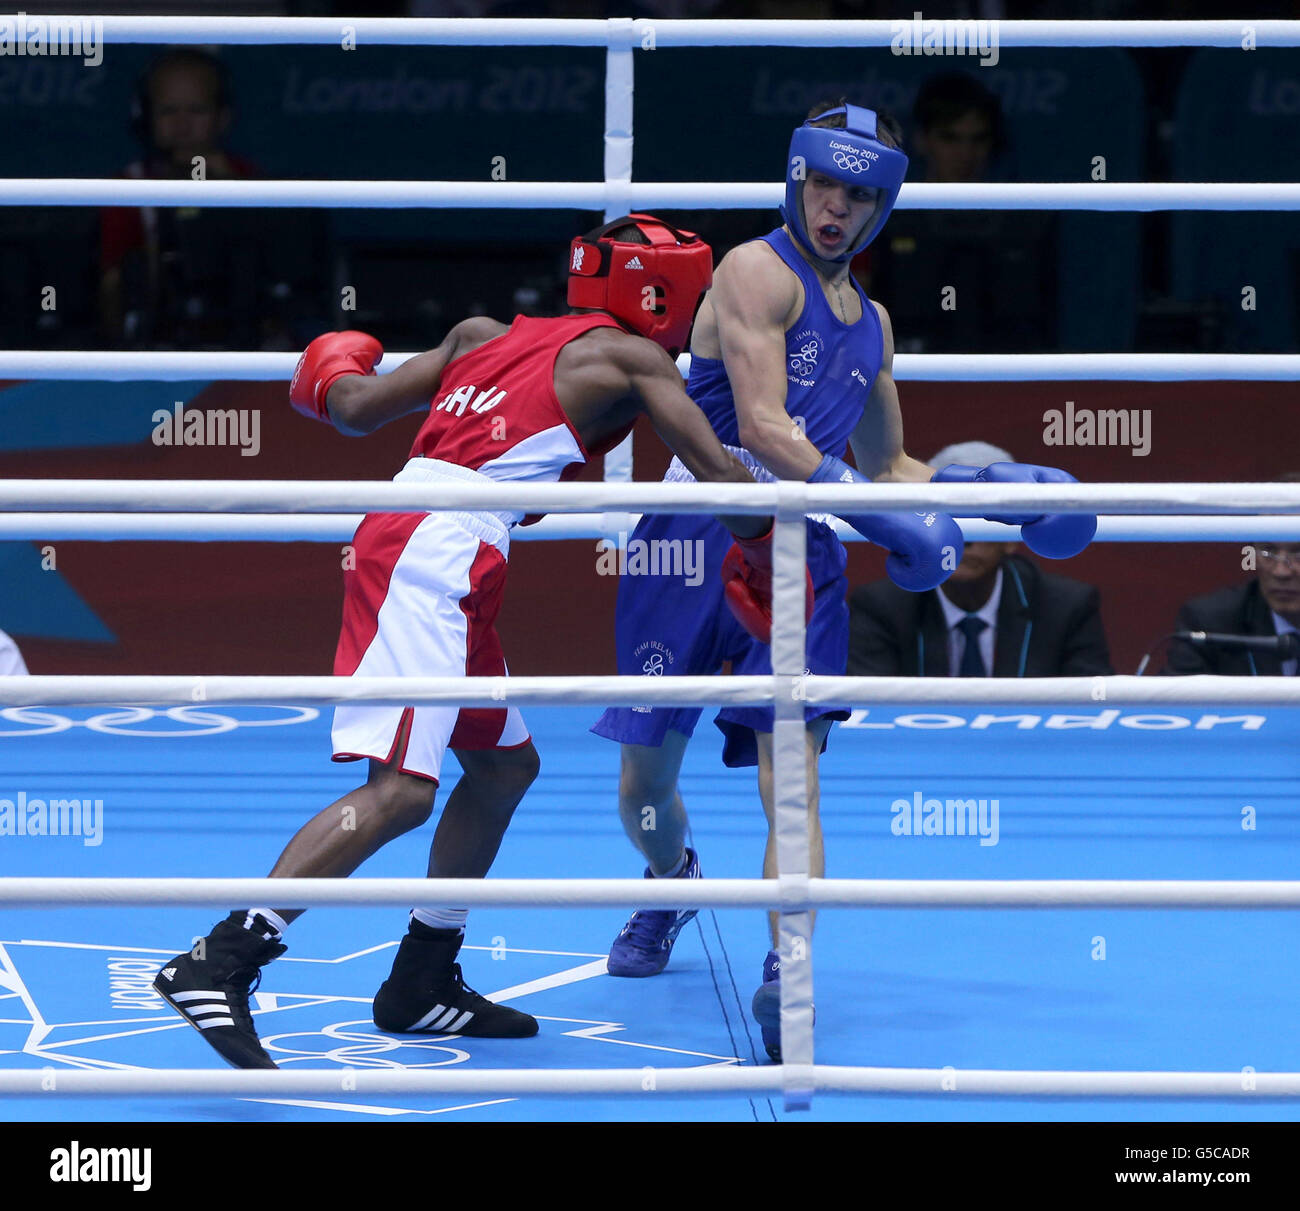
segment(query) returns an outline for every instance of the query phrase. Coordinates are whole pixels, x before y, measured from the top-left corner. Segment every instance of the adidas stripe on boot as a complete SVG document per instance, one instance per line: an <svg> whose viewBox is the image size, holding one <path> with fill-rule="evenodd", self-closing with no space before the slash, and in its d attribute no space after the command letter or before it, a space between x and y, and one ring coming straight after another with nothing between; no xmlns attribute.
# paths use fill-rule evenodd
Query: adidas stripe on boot
<svg viewBox="0 0 1300 1211"><path fill-rule="evenodd" d="M259 1041L249 1008L249 995L260 984L261 968L285 952L287 947L256 931L275 932L259 915L253 918L254 929L243 928L244 913L232 913L190 952L181 954L164 964L153 984L154 990L198 1032L230 1066L238 1068L273 1069L277 1067Z"/></svg>
<svg viewBox="0 0 1300 1211"><path fill-rule="evenodd" d="M456 1034L471 1037L504 1038L532 1037L539 1032L535 1017L488 1000L464 984L460 965L454 961L464 938L460 930L434 930L421 927L422 936L410 932L402 939L390 975L377 992L373 1004L373 1020L379 1029L388 1033Z"/></svg>

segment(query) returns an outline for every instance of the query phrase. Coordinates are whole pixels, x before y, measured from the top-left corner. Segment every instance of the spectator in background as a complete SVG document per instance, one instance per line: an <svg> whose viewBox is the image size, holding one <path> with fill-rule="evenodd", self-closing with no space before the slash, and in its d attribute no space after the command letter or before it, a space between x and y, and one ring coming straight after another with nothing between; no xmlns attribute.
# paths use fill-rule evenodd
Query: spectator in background
<svg viewBox="0 0 1300 1211"><path fill-rule="evenodd" d="M1024 677L1105 675L1113 673L1099 610L1099 593L1095 587L1043 571L1017 551L1018 542L969 542L960 565L939 589L915 595L885 579L859 588L850 595L849 676L979 676ZM978 465L1015 461L1007 452L983 442L968 442L947 447L927 461L940 468L952 463Z"/></svg>
<svg viewBox="0 0 1300 1211"><path fill-rule="evenodd" d="M316 216L288 210L256 211L234 208L110 208L101 214L101 329L108 345L186 348L298 348L295 315L320 327L320 228ZM260 175L254 164L225 147L234 104L222 61L201 49L171 48L153 62L138 82L130 121L144 154L121 174L132 179L243 179Z"/></svg>
<svg viewBox="0 0 1300 1211"><path fill-rule="evenodd" d="M887 236L872 249L871 286L891 311L902 352L1024 352L1049 350L1056 340L1055 216L1037 212L959 210L935 211L904 210L893 216ZM920 88L913 109L913 140L921 166L912 179L932 183L972 183L990 180L997 159L1007 146L1001 102L971 72L953 71L931 76Z"/></svg>
<svg viewBox="0 0 1300 1211"><path fill-rule="evenodd" d="M186 240L203 213L193 208L175 210L152 208L104 210L101 221L101 321L108 344L184 345L197 322L212 310L196 277ZM143 147L143 157L129 164L121 175L133 179L193 179L198 172L206 179L242 178L258 175L251 164L222 146L231 121L231 101L224 67L213 55L192 48L169 49L150 65L139 82L132 102L131 129Z"/></svg>
<svg viewBox="0 0 1300 1211"><path fill-rule="evenodd" d="M1254 569L1258 574L1247 581L1190 599L1180 608L1174 628L1178 631L1203 631L1251 637L1272 637L1300 631L1300 542L1262 542L1243 549L1242 570ZM1212 644L1198 645L1177 638L1171 642L1164 673L1181 675L1206 673L1223 675L1296 676L1297 660L1283 660L1280 652L1233 649ZM1300 484L1300 471L1280 476L1278 482Z"/></svg>
<svg viewBox="0 0 1300 1211"><path fill-rule="evenodd" d="M28 670L21 654L15 642L7 633L0 631L0 676L28 675Z"/></svg>

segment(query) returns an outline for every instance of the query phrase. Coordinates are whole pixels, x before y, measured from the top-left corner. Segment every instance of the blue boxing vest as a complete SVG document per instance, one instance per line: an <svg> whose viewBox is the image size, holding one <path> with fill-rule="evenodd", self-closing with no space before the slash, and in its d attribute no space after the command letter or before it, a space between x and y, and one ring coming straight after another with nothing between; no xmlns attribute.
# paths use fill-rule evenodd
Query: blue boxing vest
<svg viewBox="0 0 1300 1211"><path fill-rule="evenodd" d="M883 335L877 312L856 281L850 278L862 304L862 318L855 324L845 324L831 309L814 268L802 257L783 228L762 237L801 280L806 300L797 321L786 331L787 375L786 411L793 418L801 418L806 437L820 453L843 457L848 439L861 417L883 357ZM722 360L692 356L687 392L703 411L721 442L734 447L740 446L733 393Z"/></svg>

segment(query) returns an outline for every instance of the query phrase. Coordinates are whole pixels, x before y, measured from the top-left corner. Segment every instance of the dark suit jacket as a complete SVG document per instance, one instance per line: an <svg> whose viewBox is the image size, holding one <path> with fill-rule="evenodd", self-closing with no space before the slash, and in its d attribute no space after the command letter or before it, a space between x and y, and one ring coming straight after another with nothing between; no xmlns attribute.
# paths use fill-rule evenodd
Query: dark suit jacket
<svg viewBox="0 0 1300 1211"><path fill-rule="evenodd" d="M1198 630L1254 636L1271 636L1276 634L1270 610L1264 599L1257 578L1246 583L1226 588L1189 600L1180 608L1175 626L1178 631ZM1278 653L1235 651L1210 646L1199 648L1175 639L1170 645L1164 672L1171 674L1200 674L1282 676L1282 662Z"/></svg>
<svg viewBox="0 0 1300 1211"><path fill-rule="evenodd" d="M1045 572L1022 556L1012 555L1002 561L1003 584L995 638L993 676L1004 677L1085 676L1113 674L1099 610L1099 594L1096 587ZM947 629L937 590L915 594L899 588L886 579L856 589L850 596L850 628L849 675L950 676Z"/></svg>

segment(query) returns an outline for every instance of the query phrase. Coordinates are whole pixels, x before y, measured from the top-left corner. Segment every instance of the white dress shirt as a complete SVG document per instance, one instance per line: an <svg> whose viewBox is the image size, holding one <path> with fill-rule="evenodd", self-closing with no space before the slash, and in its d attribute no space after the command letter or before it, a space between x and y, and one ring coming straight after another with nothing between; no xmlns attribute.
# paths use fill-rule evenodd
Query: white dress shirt
<svg viewBox="0 0 1300 1211"><path fill-rule="evenodd" d="M1000 567L996 575L992 592L984 606L974 613L986 623L985 629L980 632L978 639L981 655L987 675L992 677L997 616L1003 585L1003 573ZM967 616L968 612L952 603L941 588L937 590L948 631L948 647L950 675L957 677L965 650L966 636L956 627Z"/></svg>

